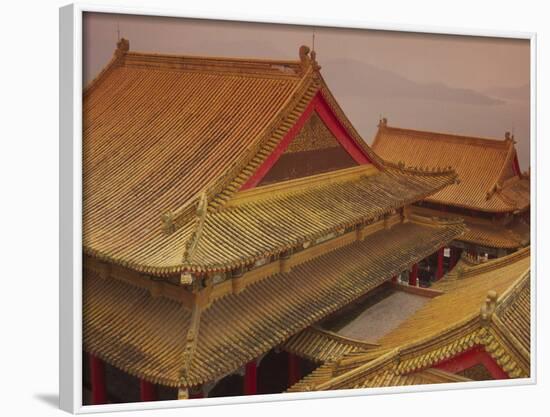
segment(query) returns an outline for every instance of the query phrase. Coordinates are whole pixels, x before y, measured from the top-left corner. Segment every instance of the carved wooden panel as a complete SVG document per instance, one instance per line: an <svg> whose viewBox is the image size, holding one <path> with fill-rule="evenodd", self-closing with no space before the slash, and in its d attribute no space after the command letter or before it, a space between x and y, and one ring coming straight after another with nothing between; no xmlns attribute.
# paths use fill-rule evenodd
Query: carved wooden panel
<svg viewBox="0 0 550 417"><path fill-rule="evenodd" d="M293 179L350 167L358 165L354 160L340 144L317 114L313 112L310 118L271 169L265 176L259 184L260 186L282 181Z"/></svg>

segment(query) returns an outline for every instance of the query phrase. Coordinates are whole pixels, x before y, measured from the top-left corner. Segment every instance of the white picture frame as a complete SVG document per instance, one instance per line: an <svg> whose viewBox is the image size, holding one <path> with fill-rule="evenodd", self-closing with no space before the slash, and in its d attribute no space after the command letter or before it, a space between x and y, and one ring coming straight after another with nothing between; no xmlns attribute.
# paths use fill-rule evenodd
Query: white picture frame
<svg viewBox="0 0 550 417"><path fill-rule="evenodd" d="M523 32L509 32L387 24L373 22L341 21L296 18L288 16L270 19L260 16L241 16L188 13L184 10L167 10L106 6L79 3L62 7L59 12L60 26L60 195L60 343L60 407L66 411L79 414L99 412L192 407L222 404L251 403L270 401L280 401L380 394L519 385L536 383L536 331L532 331L532 344L531 377L527 379L460 383L434 385L302 393L266 395L253 397L211 398L196 400L82 406L82 305L82 111L82 20L84 12L96 12L207 19L236 20L271 23L279 23L335 27L475 36L529 39L531 52L531 119L530 123L531 139L531 188L536 191L537 169L535 157L537 141L536 116L536 44L537 38L535 33ZM534 244L532 248L531 303L532 328L536 329L536 267L537 249ZM536 214L537 196L533 193L531 200L531 241L536 242Z"/></svg>

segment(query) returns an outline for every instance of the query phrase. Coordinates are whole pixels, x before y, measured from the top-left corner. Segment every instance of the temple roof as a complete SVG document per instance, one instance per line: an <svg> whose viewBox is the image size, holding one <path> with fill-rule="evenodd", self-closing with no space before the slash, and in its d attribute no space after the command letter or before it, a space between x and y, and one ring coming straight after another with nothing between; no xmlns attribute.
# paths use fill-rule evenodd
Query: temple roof
<svg viewBox="0 0 550 417"><path fill-rule="evenodd" d="M530 241L530 225L522 219L516 216L499 220L490 220L464 214L460 216L464 219L466 227L465 233L457 240L468 243L487 248L492 248L515 249L524 247L529 245ZM442 218L453 217L457 214L432 209L422 206L414 206L414 212L424 216L432 216Z"/></svg>
<svg viewBox="0 0 550 417"><path fill-rule="evenodd" d="M529 179L520 174L513 137L507 134L504 140L489 139L392 127L387 125L387 121L383 118L371 148L382 158L395 163L403 163L407 166L424 167L450 167L457 171L459 182L440 191L427 198L426 201L451 206L488 212L512 212L518 210L525 210L530 204L530 188Z"/></svg>
<svg viewBox="0 0 550 417"><path fill-rule="evenodd" d="M453 271L433 286L444 293L427 303L392 331L377 340L378 348L358 349L327 362L289 390L296 391L377 386L375 381L394 375L396 386L408 382L404 378L429 369L441 362L477 346L482 346L510 377L528 377L530 372L530 249L526 248L507 256L476 265L461 261Z"/></svg>
<svg viewBox="0 0 550 417"><path fill-rule="evenodd" d="M363 351L380 345L367 343L363 341L342 336L337 333L323 329L317 326L311 326L301 332L296 334L287 340L282 346L284 350L295 354L314 362L328 362L342 357L352 352Z"/></svg>
<svg viewBox="0 0 550 417"><path fill-rule="evenodd" d="M297 333L368 292L453 239L463 231L462 223L439 222L428 219L413 220L399 223L388 229L379 230L366 237L294 266L290 272L276 274L216 300L204 310L184 308L181 303L160 297L152 297L146 289L131 286L114 278L101 278L91 270L84 280L84 346L86 350L133 375L158 383L173 386L189 386L213 380L231 372Z"/></svg>
<svg viewBox="0 0 550 417"><path fill-rule="evenodd" d="M405 203L420 199L454 181L453 171L430 173L402 170L385 166L360 137L340 108L322 78L313 53L306 47L300 48L300 59L295 61L194 57L131 52L127 41L122 38L111 62L85 90L83 104L84 116L83 125L83 244L86 255L152 275L163 276L183 270L219 270L285 251L307 239L353 222L360 223ZM318 186L315 191L274 198L261 204L252 202L234 208L227 205L294 125L308 104L320 95L368 161L373 175L338 185ZM343 211L342 220L336 215L337 207L322 192L334 193ZM322 213L318 204L326 205L326 218L315 218L315 212ZM290 233L284 227L283 217L295 229ZM375 193L386 198L370 202ZM265 234L267 227L274 234L272 239ZM280 209L291 215L287 220Z"/></svg>

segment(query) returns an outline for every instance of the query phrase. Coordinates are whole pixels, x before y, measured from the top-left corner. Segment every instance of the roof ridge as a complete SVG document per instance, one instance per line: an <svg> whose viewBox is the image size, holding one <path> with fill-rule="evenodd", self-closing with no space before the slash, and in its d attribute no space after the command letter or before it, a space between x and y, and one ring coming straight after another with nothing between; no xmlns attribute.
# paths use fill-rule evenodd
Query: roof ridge
<svg viewBox="0 0 550 417"><path fill-rule="evenodd" d="M123 62L124 56L128 53L129 49L129 42L126 38L121 38L117 43L111 59L104 68L100 71L98 75L85 86L83 90L83 96L88 95L112 70Z"/></svg>
<svg viewBox="0 0 550 417"><path fill-rule="evenodd" d="M216 55L199 55L175 53L143 52L145 51L128 51L127 56L149 56L153 57L182 58L211 61L234 62L247 62L270 63L268 64L278 63L292 65L300 65L300 59L284 59L260 58L245 56L236 57L232 56Z"/></svg>
<svg viewBox="0 0 550 417"><path fill-rule="evenodd" d="M368 157L374 165L381 169L384 166L383 161L373 150L367 143L356 129L354 125L347 116L328 86L321 73L317 72L317 76L321 85L319 89L322 96L336 117L346 130L359 148L368 155Z"/></svg>
<svg viewBox="0 0 550 417"><path fill-rule="evenodd" d="M186 244L182 258L182 264L188 264L192 263L193 257L201 237L204 226L205 221L207 214L208 201L206 191L203 191L200 195L196 211L195 224L194 230L191 235Z"/></svg>
<svg viewBox="0 0 550 417"><path fill-rule="evenodd" d="M505 139L500 139L487 137L475 136L446 132L422 130L419 129L405 128L394 126L389 126L386 119L384 117L378 125L378 131L382 132L385 130L392 130L411 134L425 140L442 139L449 139L453 141L469 141L464 145L490 145L497 148L507 148L510 146L510 141L508 138L509 132L506 132Z"/></svg>
<svg viewBox="0 0 550 417"><path fill-rule="evenodd" d="M474 264L470 263L469 255L467 255L464 251L461 257L463 261L465 260L471 264L463 262L448 273L446 277L450 279L460 279L472 277L498 268L507 265L518 262L528 256L530 256L530 246L527 246L505 256L487 261Z"/></svg>
<svg viewBox="0 0 550 417"><path fill-rule="evenodd" d="M358 347L368 349L376 348L380 346L379 344L375 343L366 342L362 340L341 335L333 331L321 328L320 326L314 324L308 328L319 334L321 334L338 342L345 343Z"/></svg>
<svg viewBox="0 0 550 417"><path fill-rule="evenodd" d="M503 199L500 191L502 190L505 179L506 169L512 162L517 153L514 145L515 143L514 137L508 132L506 132L506 136L505 143L509 146L505 160L501 167L500 171L496 178L495 182L489 190L488 190L486 198L489 199L496 193L499 194L505 203L515 206L515 202L511 201L508 199ZM515 176L519 176L522 174L517 172Z"/></svg>
<svg viewBox="0 0 550 417"><path fill-rule="evenodd" d="M457 171L450 166L443 167L437 166L428 167L420 166L408 166L408 168L402 160L397 163L387 160L383 160L385 166L393 170L397 170L402 173L415 175L432 176L454 175L455 181L459 181Z"/></svg>
<svg viewBox="0 0 550 417"><path fill-rule="evenodd" d="M528 269L508 288L501 295L498 300L498 305L496 310L497 314L501 312L504 309L517 298L518 295L525 286L530 285L530 269Z"/></svg>
<svg viewBox="0 0 550 417"><path fill-rule="evenodd" d="M196 349L200 329L201 309L196 302L193 307L191 320L190 321L190 325L185 338L185 344L182 355L182 367L179 373L180 385L187 385L181 382L188 380L192 362ZM178 392L178 398L185 397L185 393Z"/></svg>
<svg viewBox="0 0 550 417"><path fill-rule="evenodd" d="M193 214L193 205L198 202L202 193L205 192L208 199L208 211L215 210L219 203L220 197L224 201L238 189L235 187L230 186L242 172L244 168L253 160L260 150L272 137L274 132L283 124L287 114L292 112L296 106L296 99L304 95L303 92L308 90L313 79L312 74L312 66L311 61L302 61L302 72L301 81L295 86L293 91L282 105L280 109L285 109L290 106L290 110L276 113L263 131L259 133L257 138L253 143L249 152L226 170L224 174L219 175L217 180L213 181L209 184L200 192L176 209L165 212L161 218L166 233L172 233L191 219ZM302 95L298 95L301 91Z"/></svg>

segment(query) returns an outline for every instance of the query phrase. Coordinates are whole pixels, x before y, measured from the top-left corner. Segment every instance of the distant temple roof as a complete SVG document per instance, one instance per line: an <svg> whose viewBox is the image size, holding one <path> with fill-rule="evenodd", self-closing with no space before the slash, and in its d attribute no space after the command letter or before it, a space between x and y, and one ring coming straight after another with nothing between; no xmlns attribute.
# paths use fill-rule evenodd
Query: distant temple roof
<svg viewBox="0 0 550 417"><path fill-rule="evenodd" d="M407 129L389 126L386 119L382 118L372 148L382 159L409 166L430 168L435 167L452 167L459 175L459 182L440 191L425 199L429 202L488 212L512 212L518 210L525 210L530 204L530 183L520 172L513 137L507 133L504 140L489 139Z"/></svg>
<svg viewBox="0 0 550 417"><path fill-rule="evenodd" d="M530 248L525 248L507 256L479 264L473 264L466 259L461 260L447 276L431 288L444 293L432 299L393 330L376 341L377 347L350 347L349 341L336 341L329 346L331 351L343 350L342 356L334 355L316 370L288 390L295 391L388 386L443 382L460 381L460 377L442 373L433 367L444 361L476 347L482 347L509 377L528 377L530 373Z"/></svg>
<svg viewBox="0 0 550 417"><path fill-rule="evenodd" d="M524 220L516 216L503 222L490 220L464 214L460 216L464 219L467 231L460 236L458 240L464 242L473 244L485 248L508 249L515 249L524 247L529 245L530 241L530 225ZM427 207L418 206L414 208L414 212L424 216L444 217L449 216L457 216L455 214L427 208Z"/></svg>
<svg viewBox="0 0 550 417"><path fill-rule="evenodd" d="M421 199L456 180L454 171L427 172L403 169L383 162L365 143L346 117L324 82L313 52L306 47L300 48L300 59L295 61L196 57L130 52L128 40L121 39L110 63L85 90L83 102L83 243L85 255L151 275L164 277L181 271L221 270L252 262L258 258L281 253L310 239L335 229L367 222L400 206ZM306 189L291 195L279 191L261 204L249 203L231 207L231 202L265 162L314 100L322 101L349 140L347 149L372 170L351 181ZM338 209L322 192L330 192L340 199ZM300 215L285 219L285 211L300 211ZM318 218L319 204L326 210L326 218ZM384 193L384 201L373 199L373 192ZM293 232L283 228L286 221Z"/></svg>

